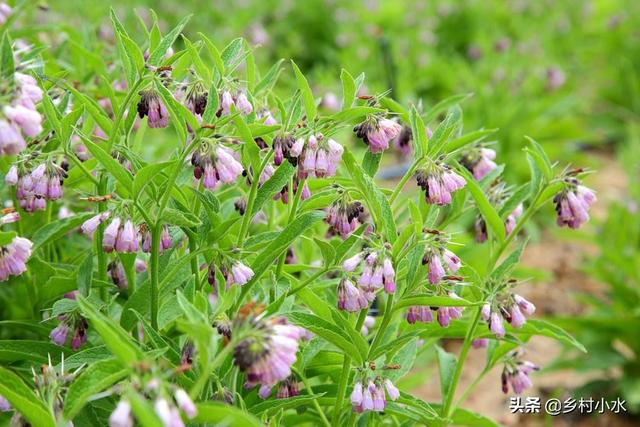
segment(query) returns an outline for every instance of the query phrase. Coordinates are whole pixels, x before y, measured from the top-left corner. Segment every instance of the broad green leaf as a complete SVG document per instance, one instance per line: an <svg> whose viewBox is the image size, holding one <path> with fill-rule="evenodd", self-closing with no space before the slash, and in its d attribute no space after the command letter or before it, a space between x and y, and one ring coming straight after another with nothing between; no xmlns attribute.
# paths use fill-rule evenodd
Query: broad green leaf
<svg viewBox="0 0 640 427"><path fill-rule="evenodd" d="M243 286L242 292L240 300L246 295L251 288L260 278L271 264L284 253L294 240L308 228L325 217L325 213L320 211L305 213L298 217L285 228L277 238L258 254L251 267L254 272L254 276L248 283Z"/></svg>
<svg viewBox="0 0 640 427"><path fill-rule="evenodd" d="M376 227L383 231L388 242L393 243L397 238L396 227L392 211L387 198L373 181L371 177L361 168L348 148L345 147L342 160L349 172L354 182L367 202L367 206L372 212Z"/></svg>
<svg viewBox="0 0 640 427"><path fill-rule="evenodd" d="M504 240L506 232L503 222L494 207L492 206L484 192L474 179L464 167L458 166L458 171L466 180L469 191L474 199L479 210L485 220L487 227L499 241Z"/></svg>
<svg viewBox="0 0 640 427"><path fill-rule="evenodd" d="M141 360L142 356L142 352L136 345L128 334L114 321L98 311L88 300L81 296L77 296L78 305L86 318L90 320L91 324L102 338L104 342L114 355L126 364Z"/></svg>
<svg viewBox="0 0 640 427"><path fill-rule="evenodd" d="M314 242L320 251L322 255L323 260L325 266L331 266L335 256L335 250L333 246L325 240L317 239L319 238L313 238Z"/></svg>
<svg viewBox="0 0 640 427"><path fill-rule="evenodd" d="M0 231L0 246L5 246L9 244L17 235L17 233L13 231Z"/></svg>
<svg viewBox="0 0 640 427"><path fill-rule="evenodd" d="M449 111L446 117L438 126L429 142L428 153L434 157L442 152L443 149L448 142L450 137L461 127L462 115L462 111L459 106L454 105Z"/></svg>
<svg viewBox="0 0 640 427"><path fill-rule="evenodd" d="M348 71L343 68L341 71L340 77L342 84L342 110L346 109L351 108L355 99L357 90L356 82Z"/></svg>
<svg viewBox="0 0 640 427"><path fill-rule="evenodd" d="M436 346L437 357L440 377L441 396L447 396L451 389L454 373L456 369L457 360L455 355L447 352L439 346Z"/></svg>
<svg viewBox="0 0 640 427"><path fill-rule="evenodd" d="M516 334L535 335L547 336L548 337L553 338L565 344L570 345L587 354L586 348L572 336L563 329L547 321L534 319L530 319L520 328L512 328L508 326L509 331Z"/></svg>
<svg viewBox="0 0 640 427"><path fill-rule="evenodd" d="M384 97L380 99L381 105L393 112L398 114L402 122L406 123L410 123L410 113L406 108L396 101L388 97Z"/></svg>
<svg viewBox="0 0 640 427"><path fill-rule="evenodd" d="M374 154L369 150L367 150L363 158L362 165L363 170L371 177L373 178L377 172L382 157L382 153L378 153Z"/></svg>
<svg viewBox="0 0 640 427"><path fill-rule="evenodd" d="M5 31L0 42L0 76L3 80L13 82L15 69L14 58L11 39L8 31Z"/></svg>
<svg viewBox="0 0 640 427"><path fill-rule="evenodd" d="M211 84L207 97L207 103L205 109L203 113L202 118L203 123L211 123L215 121L217 112L219 107L219 99L217 87L215 82Z"/></svg>
<svg viewBox="0 0 640 427"><path fill-rule="evenodd" d="M292 59L291 63L297 80L298 88L302 94L303 99L308 123L312 123L317 114L317 109L315 100L307 79Z"/></svg>
<svg viewBox="0 0 640 427"><path fill-rule="evenodd" d="M33 234L32 241L34 245L32 249L33 253L43 245L52 241L59 239L67 233L76 229L85 221L95 215L95 213L85 213L83 214L78 214L71 217L60 219L46 224L40 228Z"/></svg>
<svg viewBox="0 0 640 427"><path fill-rule="evenodd" d="M0 340L0 361L5 362L28 361L34 364L47 363L49 354L53 359L58 359L65 349L47 341L23 340Z"/></svg>
<svg viewBox="0 0 640 427"><path fill-rule="evenodd" d="M123 167L123 166L101 147L90 141L89 139L83 138L83 142L89 151L108 172L130 193L132 192L133 179L128 170Z"/></svg>
<svg viewBox="0 0 640 427"><path fill-rule="evenodd" d="M271 199L275 194L280 192L284 186L286 186L297 169L285 160L276 170L274 174L259 188L253 206L252 215L257 214L266 202Z"/></svg>
<svg viewBox="0 0 640 427"><path fill-rule="evenodd" d="M347 354L353 359L355 364L359 365L363 362L364 358L349 339L345 336L346 332L329 322L317 316L311 314L294 312L296 313L287 313L288 320L293 324L303 327L336 346Z"/></svg>
<svg viewBox="0 0 640 427"><path fill-rule="evenodd" d="M204 41L208 51L213 60L215 69L220 77L224 74L224 64L219 51L210 39L203 33L199 32L198 34Z"/></svg>
<svg viewBox="0 0 640 427"><path fill-rule="evenodd" d="M35 426L44 427L56 427L56 422L51 413L34 391L25 384L20 377L13 372L3 367L0 367L0 394L11 403L12 406L30 423Z"/></svg>
<svg viewBox="0 0 640 427"><path fill-rule="evenodd" d="M151 52L149 57L147 61L150 65L154 66L158 66L161 62L167 51L173 44L182 31L184 27L187 23L191 17L191 15L188 15L182 19L175 28L174 28L162 38L155 49Z"/></svg>
<svg viewBox="0 0 640 427"><path fill-rule="evenodd" d="M146 166L137 171L135 174L132 186L133 189L132 194L134 198L140 197L140 194L146 185L153 181L153 178L159 173L166 169L170 169L171 167L175 165L176 161L169 161L167 162L153 163Z"/></svg>
<svg viewBox="0 0 640 427"><path fill-rule="evenodd" d="M194 66L199 76L207 82L212 80L211 72L204 62L201 57L198 49L201 45L201 42L196 45L190 42L186 36L182 35L182 38L188 51Z"/></svg>
<svg viewBox="0 0 640 427"><path fill-rule="evenodd" d="M453 106L460 103L471 96L473 94L461 94L457 95L454 95L441 101L434 106L425 114L424 119L425 123L428 123L435 119L438 115Z"/></svg>
<svg viewBox="0 0 640 427"><path fill-rule="evenodd" d="M338 122L350 122L356 119L361 119L370 114L382 113L385 111L379 108L364 106L356 106L341 111L330 116L329 115L329 119Z"/></svg>
<svg viewBox="0 0 640 427"><path fill-rule="evenodd" d="M284 61L284 59L279 59L269 70L265 75L255 87L253 91L254 97L264 91L269 91L274 85L277 81L282 70L281 68Z"/></svg>
<svg viewBox="0 0 640 427"><path fill-rule="evenodd" d="M473 131L459 137L450 141L446 145L445 150L448 154L462 148L467 145L475 142L480 141L487 136L492 134L498 131L498 129L483 129L479 130Z"/></svg>
<svg viewBox="0 0 640 427"><path fill-rule="evenodd" d="M90 114L97 124L106 134L111 135L112 131L112 121L106 113L95 100L79 91L72 86L67 84L65 86L73 95L77 102L81 103Z"/></svg>
<svg viewBox="0 0 640 427"><path fill-rule="evenodd" d="M270 415L278 413L278 411L284 411L290 409L297 408L301 406L311 406L314 400L316 400L323 396L326 393L317 393L319 394L305 395L300 395L284 399L277 399L275 400L271 399L248 408L250 412L257 415Z"/></svg>
<svg viewBox="0 0 640 427"><path fill-rule="evenodd" d="M415 154L418 159L429 150L425 123L424 123L415 106L411 110L409 118L411 124L413 143L415 150Z"/></svg>
<svg viewBox="0 0 640 427"><path fill-rule="evenodd" d="M210 402L206 403L197 404L198 415L192 420L197 423L208 423L216 425L222 425L232 427L264 427L263 423L252 415L236 407L217 402Z"/></svg>
<svg viewBox="0 0 640 427"><path fill-rule="evenodd" d="M233 121L239 134L239 136L243 143L242 150L242 159L245 164L249 163L255 172L260 168L260 161L259 148L255 142L254 137L251 132L251 130L245 121L240 115L237 114L233 116ZM235 113L234 107L231 108Z"/></svg>
<svg viewBox="0 0 640 427"><path fill-rule="evenodd" d="M553 177L552 165L546 153L542 147L533 139L527 136L524 137L530 142L531 149L527 150L534 159L542 171L546 182L550 181Z"/></svg>
<svg viewBox="0 0 640 427"><path fill-rule="evenodd" d="M193 213L172 208L166 208L163 213L162 218L166 223L174 225L181 227L196 227L202 224L199 218L194 215Z"/></svg>
<svg viewBox="0 0 640 427"><path fill-rule="evenodd" d="M519 261L521 256L528 241L528 239L523 239L520 243L518 247L510 254L504 260L491 274L491 276L494 280L499 281L509 275L513 269Z"/></svg>
<svg viewBox="0 0 640 427"><path fill-rule="evenodd" d="M360 330L355 330L354 326L351 325L348 320L344 318L340 312L334 307L330 307L331 315L332 320L333 318L333 323L345 331L349 339L356 348L360 354L363 360L366 360L369 350L369 346L367 342L363 336Z"/></svg>
<svg viewBox="0 0 640 427"><path fill-rule="evenodd" d="M66 395L64 407L64 413L68 420L75 417L86 404L91 396L101 392L127 376L128 371L122 364L122 362L116 359L106 359L90 365L85 369L81 373L70 385Z"/></svg>
<svg viewBox="0 0 640 427"><path fill-rule="evenodd" d="M225 67L225 71L230 71L229 69L233 64L242 50L243 40L242 38L236 38L229 43L224 49L221 54L221 58L223 62Z"/></svg>

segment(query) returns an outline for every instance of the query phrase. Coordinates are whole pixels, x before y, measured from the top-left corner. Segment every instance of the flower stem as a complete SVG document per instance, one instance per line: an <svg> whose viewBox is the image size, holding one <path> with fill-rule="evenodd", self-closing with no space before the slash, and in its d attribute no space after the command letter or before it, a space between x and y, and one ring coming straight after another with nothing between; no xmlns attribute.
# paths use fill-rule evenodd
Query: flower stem
<svg viewBox="0 0 640 427"><path fill-rule="evenodd" d="M373 354L375 350L379 345L385 330L390 322L393 312L393 304L394 294L389 294L388 296L382 321L377 331L369 351L369 357Z"/></svg>
<svg viewBox="0 0 640 427"><path fill-rule="evenodd" d="M317 399L314 399L313 402L314 407L318 413L323 422L326 427L330 427L331 425L320 405ZM309 395L313 395L313 391L311 386L307 378L303 374L299 369L293 368L294 372L300 377Z"/></svg>
<svg viewBox="0 0 640 427"><path fill-rule="evenodd" d="M302 189L306 181L303 180L299 182L297 190L294 197L288 217L286 226L292 222L295 217L301 199ZM279 279L282 274L282 272L287 253L286 254L286 250L281 256L278 262L276 273L276 279ZM291 192L294 185L290 184Z"/></svg>
<svg viewBox="0 0 640 427"><path fill-rule="evenodd" d="M152 327L156 330L158 329L158 288L159 266L159 249L161 229L161 223L159 222L152 226L151 233L151 247L150 270L150 278L151 278L149 291L151 323Z"/></svg>
<svg viewBox="0 0 640 427"><path fill-rule="evenodd" d="M268 154L262 161L258 170L254 171L253 177L250 190L244 217L241 226L236 245L239 246L244 240L248 231L250 222L253 217L253 208L259 184L259 179L264 169L271 158L271 154Z"/></svg>
<svg viewBox="0 0 640 427"><path fill-rule="evenodd" d="M103 249L102 244L105 224L101 223L95 233L95 241L98 264L98 279L105 281L107 280L107 262L106 255ZM97 196L103 196L106 191L106 178L102 173L97 186ZM106 287L102 287L100 291L102 300L106 301L108 297L108 290ZM98 212L104 212L106 209L104 202L98 202Z"/></svg>
<svg viewBox="0 0 640 427"><path fill-rule="evenodd" d="M336 402L331 425L335 427L340 425L340 420L341 410L346 392L347 381L348 381L351 364L351 357L345 354L342 371L336 397ZM367 310L361 310L354 329L359 333L360 329L361 329L367 314Z"/></svg>

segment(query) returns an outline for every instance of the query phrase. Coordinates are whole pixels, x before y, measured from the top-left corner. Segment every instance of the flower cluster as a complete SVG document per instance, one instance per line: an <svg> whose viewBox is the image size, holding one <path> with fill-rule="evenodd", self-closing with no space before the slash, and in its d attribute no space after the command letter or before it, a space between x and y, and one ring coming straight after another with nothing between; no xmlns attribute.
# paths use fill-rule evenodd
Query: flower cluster
<svg viewBox="0 0 640 427"><path fill-rule="evenodd" d="M201 83L196 83L187 90L186 95L184 99L184 104L186 108L196 116L202 116L206 108L207 103L208 99L208 93L203 87Z"/></svg>
<svg viewBox="0 0 640 427"><path fill-rule="evenodd" d="M183 389L178 387L174 387L173 398L165 396L165 393L160 393L160 381L153 380L148 383L145 391L149 394L157 394L153 404L154 411L164 427L184 427L185 425L180 414L180 410L190 419L194 418L197 414L197 408L187 392ZM109 418L109 427L132 427L135 425L131 405L127 399L123 397L118 403Z"/></svg>
<svg viewBox="0 0 640 427"><path fill-rule="evenodd" d="M393 120L374 116L368 118L363 122L355 126L353 129L357 137L362 139L368 146L372 153L381 153L389 148L389 142L397 137L402 130L402 126Z"/></svg>
<svg viewBox="0 0 640 427"><path fill-rule="evenodd" d="M426 202L431 204L444 205L451 203L452 198L451 193L463 188L466 184L465 180L448 166L439 159L431 167L419 170L416 174L417 184L422 188L425 193Z"/></svg>
<svg viewBox="0 0 640 427"><path fill-rule="evenodd" d="M405 125L403 126L401 131L395 139L394 137L393 144L394 148L403 156L409 156L412 151L412 139L413 137L411 128ZM428 139L432 136L428 134Z"/></svg>
<svg viewBox="0 0 640 427"><path fill-rule="evenodd" d="M18 276L26 271L26 261L31 257L33 243L29 240L23 237L15 236L10 243L4 246L0 247L0 281L5 281L11 276Z"/></svg>
<svg viewBox="0 0 640 427"><path fill-rule="evenodd" d="M273 143L274 157L274 161L276 165L280 165L284 157L293 165L298 167L297 176L300 180L309 177L316 177L321 178L335 175L337 166L342 156L344 150L341 144L330 138L326 138L321 133L309 135L306 139L302 137L296 139L291 135L280 135L275 138Z"/></svg>
<svg viewBox="0 0 640 427"><path fill-rule="evenodd" d="M87 335L88 323L86 319L80 315L78 311L74 310L58 316L58 324L50 333L49 337L53 343L60 346L64 346L67 342L70 332L73 331L71 338L71 347L75 350L79 349L87 340ZM75 299L77 291L76 291L65 294L65 298L73 300Z"/></svg>
<svg viewBox="0 0 640 427"><path fill-rule="evenodd" d="M531 362L520 360L521 352L519 351L515 351L508 355L501 377L501 385L503 393L507 394L510 385L514 393L519 394L532 387L532 382L529 376L529 374L540 369L539 367Z"/></svg>
<svg viewBox="0 0 640 427"><path fill-rule="evenodd" d="M32 76L18 72L14 73L15 87L9 86L14 92L9 94L10 102L7 103L0 112L0 155L15 155L25 149L26 145L24 137L35 137L42 132L42 116L37 110L35 104L42 99L42 91L38 86L36 81ZM10 14L10 9L2 8L0 11L0 22Z"/></svg>
<svg viewBox="0 0 640 427"><path fill-rule="evenodd" d="M224 146L219 144L213 148L208 144L205 143L192 153L191 159L191 163L194 167L194 187L198 187L200 179L204 188L212 190L216 188L222 183L229 184L234 183L244 170L242 164L236 159L234 151Z"/></svg>
<svg viewBox="0 0 640 427"><path fill-rule="evenodd" d="M386 406L387 397L393 401L397 400L400 396L400 392L391 381L387 378L376 377L374 380L368 379L364 381L364 387L362 381L358 381L354 384L351 396L352 411L358 413L369 411L383 412Z"/></svg>
<svg viewBox="0 0 640 427"><path fill-rule="evenodd" d="M149 228L145 223L140 226L141 239L142 243L142 251L146 253L150 253L152 245L152 237ZM168 226L164 224L161 231L160 237L159 252L161 253L171 248L172 246L172 239L169 230Z"/></svg>
<svg viewBox="0 0 640 427"><path fill-rule="evenodd" d="M227 288L231 287L233 285L243 286L245 284L255 275L252 269L240 261L236 260L221 262L218 267L225 281ZM216 274L216 261L209 263L208 272L208 282L213 286L217 285Z"/></svg>
<svg viewBox="0 0 640 427"><path fill-rule="evenodd" d="M221 114L227 116L232 113L232 105L236 111L245 116L251 114L253 111L253 107L249 100L244 92L238 92L234 97L230 91L223 91L220 104Z"/></svg>
<svg viewBox="0 0 640 427"><path fill-rule="evenodd" d="M437 284L448 274L454 274L461 268L461 259L454 253L445 247L446 241L439 236L434 239L434 244L426 249L425 253L422 259L422 265L428 265L428 275L429 283L433 285Z"/></svg>
<svg viewBox="0 0 640 427"><path fill-rule="evenodd" d="M140 92L141 98L137 105L137 111L140 118L148 117L148 126L151 128L163 128L168 127L169 113L161 98L156 91L152 89L148 89Z"/></svg>
<svg viewBox="0 0 640 427"><path fill-rule="evenodd" d="M5 182L9 185L16 186L16 197L18 200L21 208L28 212L33 212L37 210L44 210L46 207L46 200L59 200L62 196L62 184L63 180L66 175L66 171L61 167L52 162L46 162L40 164L31 171L27 171L24 165L13 165L8 172L5 178Z"/></svg>
<svg viewBox="0 0 640 427"><path fill-rule="evenodd" d="M359 220L364 212L365 210L361 202L357 201L349 203L344 198L340 198L327 209L327 214L325 220L330 226L330 232L340 235L342 239L346 239L351 233L357 229L360 224Z"/></svg>
<svg viewBox="0 0 640 427"><path fill-rule="evenodd" d="M482 308L481 315L483 320L487 322L490 330L496 337L501 338L505 336L505 331L503 319L509 323L515 328L520 328L526 321L526 316L532 315L535 311L535 305L530 302L523 297L506 290L497 294L492 301L485 304Z"/></svg>
<svg viewBox="0 0 640 427"><path fill-rule="evenodd" d="M246 374L245 388L253 388L260 383L259 396L265 398L269 396L273 387L279 382L288 379L291 374L291 367L295 361L300 339L306 336L306 331L302 328L287 323L286 319L281 317L266 319L251 315L246 316L240 315L234 324L234 329L248 329L245 337L233 349L234 364Z"/></svg>
<svg viewBox="0 0 640 427"><path fill-rule="evenodd" d="M137 229L130 218L123 221L120 217L115 217L105 229L102 242L102 247L105 252L109 253L114 251L121 253L136 253L139 248L139 239L140 237Z"/></svg>
<svg viewBox="0 0 640 427"><path fill-rule="evenodd" d="M461 319L464 308L455 306L453 307L445 307L447 306L438 307L414 306L409 308L406 314L406 319L409 324L413 324L417 322L430 323L434 320L432 310L436 310L436 318L440 326L445 328L449 326L452 319ZM449 291L446 295L453 299L461 299L454 291Z"/></svg>
<svg viewBox="0 0 640 427"><path fill-rule="evenodd" d="M464 153L460 160L461 164L472 173L475 180L480 180L497 168L497 164L494 161L496 157L496 152L492 149L477 145Z"/></svg>
<svg viewBox="0 0 640 427"><path fill-rule="evenodd" d="M281 399L286 399L292 397L299 396L299 385L297 380L296 380L293 375L287 378L283 381L280 384L277 391L276 398Z"/></svg>
<svg viewBox="0 0 640 427"><path fill-rule="evenodd" d="M597 199L594 192L590 189L581 185L579 180L573 176L565 179L566 187L554 197L555 208L557 213L557 224L562 227L567 226L571 228L576 229L589 220L589 210L591 206Z"/></svg>

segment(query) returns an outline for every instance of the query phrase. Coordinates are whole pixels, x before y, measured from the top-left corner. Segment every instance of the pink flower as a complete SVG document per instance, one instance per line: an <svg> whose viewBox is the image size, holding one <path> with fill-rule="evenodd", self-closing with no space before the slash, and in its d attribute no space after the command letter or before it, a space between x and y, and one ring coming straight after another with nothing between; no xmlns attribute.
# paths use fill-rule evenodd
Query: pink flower
<svg viewBox="0 0 640 427"><path fill-rule="evenodd" d="M18 105L14 106L4 106L4 114L12 121L22 128L24 134L30 137L34 137L42 132L42 116L36 111L28 108L22 105Z"/></svg>

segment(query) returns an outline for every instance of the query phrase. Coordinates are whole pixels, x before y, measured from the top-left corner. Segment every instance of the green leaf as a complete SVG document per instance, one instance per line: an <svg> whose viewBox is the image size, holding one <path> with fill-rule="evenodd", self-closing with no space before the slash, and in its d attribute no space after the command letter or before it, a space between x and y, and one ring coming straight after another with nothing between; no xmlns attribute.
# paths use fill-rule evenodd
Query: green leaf
<svg viewBox="0 0 640 427"><path fill-rule="evenodd" d="M362 354L356 349L351 341L345 337L346 332L333 324L315 315L304 313L295 312L287 314L288 321L296 325L301 326L334 345L353 358L355 364L359 365L363 363L364 358Z"/></svg>
<svg viewBox="0 0 640 427"><path fill-rule="evenodd" d="M314 242L319 249L322 255L325 266L331 266L335 256L335 250L333 246L325 240L317 239L319 238L313 238Z"/></svg>
<svg viewBox="0 0 640 427"><path fill-rule="evenodd" d="M527 150L542 171L546 182L550 181L553 177L552 165L546 153L539 143L527 136L525 137L531 145L531 149Z"/></svg>
<svg viewBox="0 0 640 427"><path fill-rule="evenodd" d="M329 119L338 122L348 122L353 121L356 119L360 119L369 114L373 114L385 112L382 109L373 107L365 106L355 106L357 107L348 108L330 116L329 115Z"/></svg>
<svg viewBox="0 0 640 427"><path fill-rule="evenodd" d="M95 213L84 213L51 222L41 227L33 234L32 241L34 245L32 251L34 252L43 245L50 242L59 239L67 233L78 228L85 221L95 215Z"/></svg>
<svg viewBox="0 0 640 427"><path fill-rule="evenodd" d="M194 66L196 70L198 75L207 82L212 80L211 73L209 69L205 64L201 57L198 48L202 45L198 42L197 46L190 42L186 36L182 35L182 38L188 51Z"/></svg>
<svg viewBox="0 0 640 427"><path fill-rule="evenodd" d="M445 150L448 154L462 148L467 145L475 142L480 141L487 136L492 134L498 131L498 129L483 129L479 130L473 131L459 137L450 141L446 145Z"/></svg>
<svg viewBox="0 0 640 427"><path fill-rule="evenodd" d="M259 188L253 206L252 215L257 214L265 203L272 198L275 194L280 192L284 186L286 186L297 169L285 160L276 170L274 174Z"/></svg>
<svg viewBox="0 0 640 427"><path fill-rule="evenodd" d="M362 165L363 170L371 177L373 178L377 172L382 157L382 153L373 153L367 149L363 158Z"/></svg>
<svg viewBox="0 0 640 427"><path fill-rule="evenodd" d="M132 192L133 179L128 170L124 167L101 147L92 142L87 138L83 138L83 142L89 151L108 172L130 193Z"/></svg>
<svg viewBox="0 0 640 427"><path fill-rule="evenodd" d="M342 110L346 109L351 108L355 99L357 91L357 86L355 81L349 72L343 68L341 71L340 77L342 84Z"/></svg>
<svg viewBox="0 0 640 427"><path fill-rule="evenodd" d="M243 42L243 38L236 38L229 43L224 49L221 54L221 58L224 64L225 70L229 68L234 62L238 56L242 49Z"/></svg>
<svg viewBox="0 0 640 427"><path fill-rule="evenodd" d="M168 49L171 47L191 17L191 15L188 15L182 19L175 28L174 28L162 38L155 49L151 53L147 61L150 65L154 66L158 66L161 62Z"/></svg>
<svg viewBox="0 0 640 427"><path fill-rule="evenodd" d="M47 363L49 354L53 358L57 358L60 354L64 353L64 348L56 346L56 345L46 341L24 340L0 340L0 361L5 362L29 361L35 364Z"/></svg>
<svg viewBox="0 0 640 427"><path fill-rule="evenodd" d="M405 107L396 101L388 97L384 97L380 99L381 105L391 111L398 114L401 119L403 123L410 123L410 114Z"/></svg>
<svg viewBox="0 0 640 427"><path fill-rule="evenodd" d="M362 334L360 330L355 330L353 326L343 316L335 307L330 307L331 317L334 323L346 333L353 346L355 346L357 350L360 354L363 360L366 360L369 350L369 346Z"/></svg>
<svg viewBox="0 0 640 427"><path fill-rule="evenodd" d="M451 389L452 384L457 362L455 355L447 352L439 346L436 346L436 348L438 363L440 378L441 396L447 396Z"/></svg>
<svg viewBox="0 0 640 427"><path fill-rule="evenodd" d="M198 34L204 41L208 51L213 60L215 68L219 76L224 75L224 64L219 51L210 39L203 33L199 32Z"/></svg>
<svg viewBox="0 0 640 427"><path fill-rule="evenodd" d="M101 337L106 345L117 358L127 364L140 360L142 357L142 352L133 341L127 332L111 319L98 311L88 300L81 296L77 296L77 301L80 308L86 318L90 320L92 325Z"/></svg>
<svg viewBox="0 0 640 427"><path fill-rule="evenodd" d="M409 118L410 124L411 122L412 136L413 140L415 149L416 157L419 158L424 154L428 152L428 144L426 128L425 123L424 123L415 106L411 110Z"/></svg>
<svg viewBox="0 0 640 427"><path fill-rule="evenodd" d="M16 410L32 425L42 427L56 427L55 419L39 397L35 394L33 390L26 385L19 376L4 367L0 367L0 395L7 399Z"/></svg>
<svg viewBox="0 0 640 427"><path fill-rule="evenodd" d="M276 82L282 70L281 68L284 61L284 59L279 59L269 70L265 75L255 87L253 91L254 97L264 91L272 90L271 89Z"/></svg>
<svg viewBox="0 0 640 427"><path fill-rule="evenodd" d="M210 86L207 98L207 103L205 109L203 113L202 118L203 123L211 123L215 120L216 116L219 106L219 100L216 83L214 82Z"/></svg>
<svg viewBox="0 0 640 427"><path fill-rule="evenodd" d="M5 246L12 242L12 241L17 235L17 233L13 231L9 231L5 232L6 231L0 231L0 246Z"/></svg>
<svg viewBox="0 0 640 427"><path fill-rule="evenodd" d="M461 127L462 115L462 110L455 104L449 111L444 120L438 126L429 142L429 146L428 153L434 157L442 152L450 137Z"/></svg>
<svg viewBox="0 0 640 427"><path fill-rule="evenodd" d="M67 84L65 86L69 91L73 93L75 99L85 107L97 124L106 134L111 135L112 129L112 121L106 113L95 100L75 89L74 87Z"/></svg>
<svg viewBox="0 0 640 427"><path fill-rule="evenodd" d="M211 423L215 425L222 425L232 427L263 427L264 425L259 419L238 408L221 403L215 402L207 402L209 403L196 404L198 410L198 414L193 420L193 422L200 423ZM271 400L269 403L274 404Z"/></svg>
<svg viewBox="0 0 640 427"><path fill-rule="evenodd" d="M166 223L174 225L181 227L196 227L202 224L199 218L198 218L192 213L187 211L183 211L176 209L170 208L166 208L163 213L162 218Z"/></svg>
<svg viewBox="0 0 640 427"><path fill-rule="evenodd" d="M12 48L12 43L8 31L5 31L0 42L0 77L5 81L14 82L14 73L15 71L14 56Z"/></svg>
<svg viewBox="0 0 640 427"><path fill-rule="evenodd" d="M296 396L284 399L268 400L255 405L249 408L250 412L257 415L261 415L266 414L267 416L275 414L282 410L283 411L307 405L309 406L316 400L325 395L325 393L319 393L317 394Z"/></svg>
<svg viewBox="0 0 640 427"><path fill-rule="evenodd" d="M574 347L582 352L587 353L586 348L572 336L563 329L547 321L534 319L530 319L520 328L508 328L511 332L516 334L535 335L547 336Z"/></svg>
<svg viewBox="0 0 640 427"><path fill-rule="evenodd" d="M388 242L392 243L396 240L397 234L393 214L387 198L373 181L371 177L365 173L358 163L349 149L345 147L342 160L349 172L354 182L367 202L367 206L371 211L376 227L382 229Z"/></svg>
<svg viewBox="0 0 640 427"><path fill-rule="evenodd" d="M140 197L140 194L146 185L153 181L153 178L159 173L166 169L170 169L171 167L175 165L176 161L169 161L167 162L153 163L146 166L137 171L135 174L132 186L133 189L132 194L134 198Z"/></svg>
<svg viewBox="0 0 640 427"><path fill-rule="evenodd" d="M513 269L519 261L521 256L528 241L528 239L523 239L520 243L518 247L507 257L505 259L491 274L491 277L497 282L509 275Z"/></svg>
<svg viewBox="0 0 640 427"><path fill-rule="evenodd" d="M500 209L499 214L502 219L506 219L507 215L508 217L518 205L526 200L530 194L530 188L528 184L523 184L517 188L509 198L505 201Z"/></svg>
<svg viewBox="0 0 640 427"><path fill-rule="evenodd" d="M285 228L276 239L272 241L269 245L258 254L251 267L254 272L254 276L248 283L243 286L240 301L241 301L251 288L260 278L267 269L291 244L298 236L311 226L325 217L325 213L321 211L315 211L303 214L298 217Z"/></svg>
<svg viewBox="0 0 640 427"><path fill-rule="evenodd" d="M452 106L460 103L471 96L473 94L460 94L458 95L454 95L443 100L438 103L430 109L428 111L424 118L425 123L428 123L435 119L438 115Z"/></svg>
<svg viewBox="0 0 640 427"><path fill-rule="evenodd" d="M99 393L127 376L128 370L122 366L122 362L116 359L107 359L95 363L88 366L70 385L66 395L64 407L64 413L67 419L72 419L78 414L87 403L92 395Z"/></svg>
<svg viewBox="0 0 640 427"><path fill-rule="evenodd" d="M493 206L491 204L483 191L478 184L465 168L458 165L458 171L466 180L468 189L475 201L487 225L488 230L491 230L494 236L500 241L504 240L506 232L503 222Z"/></svg>
<svg viewBox="0 0 640 427"><path fill-rule="evenodd" d="M302 94L303 99L307 118L307 122L311 123L315 118L317 114L317 109L315 100L313 94L306 78L300 70L293 60L291 62L295 74L298 87Z"/></svg>
<svg viewBox="0 0 640 427"><path fill-rule="evenodd" d="M237 114L233 115L233 121L243 143L242 150L243 163L250 163L254 171L260 170L260 161L259 148L255 142L251 130L245 121L244 118ZM232 111L235 111L235 107L232 106Z"/></svg>

